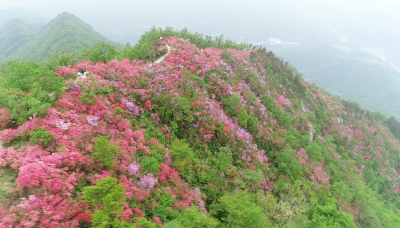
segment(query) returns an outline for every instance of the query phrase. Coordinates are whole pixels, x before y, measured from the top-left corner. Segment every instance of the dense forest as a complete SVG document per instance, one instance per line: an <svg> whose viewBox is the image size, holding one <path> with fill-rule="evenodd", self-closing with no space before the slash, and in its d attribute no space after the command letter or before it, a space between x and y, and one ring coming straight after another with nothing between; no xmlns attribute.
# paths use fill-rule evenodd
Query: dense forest
<svg viewBox="0 0 400 228"><path fill-rule="evenodd" d="M55 53L43 62L8 61L0 67L0 164L0 227L135 227L139 228L222 227L368 227L375 228L400 227L399 171L400 167L400 123L379 113L362 110L357 103L340 100L307 83L290 64L262 48L245 43L237 44L220 36L215 38L183 30L152 28L133 48L128 44L122 50L103 42L78 52ZM82 68L87 72L86 76L76 76Z"/></svg>

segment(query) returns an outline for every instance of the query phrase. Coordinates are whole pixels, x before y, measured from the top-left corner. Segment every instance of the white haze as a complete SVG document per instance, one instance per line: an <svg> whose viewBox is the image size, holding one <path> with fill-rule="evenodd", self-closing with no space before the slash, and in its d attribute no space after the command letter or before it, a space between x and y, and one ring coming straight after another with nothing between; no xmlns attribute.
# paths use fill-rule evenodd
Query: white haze
<svg viewBox="0 0 400 228"><path fill-rule="evenodd" d="M234 0L148 0L144 1L126 0L84 0L0 0L0 8L22 7L51 19L62 12L68 12L76 15L101 33L120 43L130 42L135 43L141 34L153 26L171 26L175 28L187 27L191 30L198 31L208 34L226 34L227 38L236 39L240 36L247 41L260 42L267 41L271 37L303 43L315 43L329 38L335 34L332 30L342 33L349 41L361 43L365 46L388 49L392 44L396 46L399 36L397 27L400 23L400 16L397 12L400 5L394 0L337 0L333 1L319 0L248 0L244 1Z"/></svg>

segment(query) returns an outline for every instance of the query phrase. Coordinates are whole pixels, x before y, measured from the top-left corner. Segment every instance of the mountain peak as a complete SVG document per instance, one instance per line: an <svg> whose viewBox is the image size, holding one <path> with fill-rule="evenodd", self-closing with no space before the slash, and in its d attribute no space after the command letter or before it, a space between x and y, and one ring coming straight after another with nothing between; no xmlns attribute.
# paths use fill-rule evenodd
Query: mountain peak
<svg viewBox="0 0 400 228"><path fill-rule="evenodd" d="M71 13L65 12L63 12L61 13L53 19L55 20L60 19L72 19L76 20L77 19L83 22L82 20L75 15Z"/></svg>
<svg viewBox="0 0 400 228"><path fill-rule="evenodd" d="M31 27L31 26L27 24L24 20L18 18L14 18L10 20L9 20L0 31L11 30L18 28L25 27Z"/></svg>
<svg viewBox="0 0 400 228"><path fill-rule="evenodd" d="M47 27L52 24L62 23L65 25L81 26L87 26L91 28L89 29L92 29L91 26L90 26L78 17L76 15L66 12L62 12L49 22L45 27Z"/></svg>
<svg viewBox="0 0 400 228"><path fill-rule="evenodd" d="M53 19L46 25L41 30L30 42L22 46L15 51L11 57L22 60L39 61L44 60L51 53L59 53L68 46L68 51L76 51L90 47L96 43L103 42L110 44L115 44L103 36L96 31L89 25L73 14L67 12L63 12Z"/></svg>

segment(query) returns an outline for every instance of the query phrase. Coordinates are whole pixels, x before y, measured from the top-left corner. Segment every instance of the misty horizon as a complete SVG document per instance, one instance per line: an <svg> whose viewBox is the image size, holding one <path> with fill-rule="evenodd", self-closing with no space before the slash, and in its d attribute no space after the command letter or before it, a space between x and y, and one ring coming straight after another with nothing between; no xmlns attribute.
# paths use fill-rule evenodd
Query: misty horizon
<svg viewBox="0 0 400 228"><path fill-rule="evenodd" d="M141 34L153 27L172 27L178 29L186 27L191 31L212 35L224 34L227 38L235 40L258 43L267 42L270 37L302 43L316 43L330 36L336 36L332 30L337 31L351 43L358 43L362 45L379 49L390 49L389 47L397 43L398 37L393 28L400 23L400 17L394 10L395 1L368 2L356 1L350 4L345 1L335 1L335 4L309 0L302 3L288 0L277 2L266 2L254 0L248 1L244 4L237 1L193 1L189 2L177 0L171 1L119 1L118 4L108 5L106 1L88 1L82 2L74 0L67 3L43 0L32 2L26 0L8 1L3 0L0 9L20 7L42 16L48 20L52 19L62 12L67 12L75 15L92 26L97 31L116 42L124 44L127 42L134 43L139 39Z"/></svg>
<svg viewBox="0 0 400 228"><path fill-rule="evenodd" d="M136 44L143 34L153 27L181 29L186 28L192 32L198 32L212 37L221 35L236 42L246 42L265 47L295 66L307 81L321 86L331 93L360 102L366 108L376 110L380 103L370 105L371 96L365 89L355 92L347 87L360 86L346 81L370 77L376 83L383 83L387 89L382 89L379 96L386 100L400 93L397 87L400 76L400 48L397 44L400 37L399 32L394 29L400 22L400 16L396 11L396 2L392 0L379 1L355 1L349 2L341 0L335 2L308 0L300 2L289 0L269 2L250 0L245 2L221 0L217 2L209 0L188 2L181 0L163 1L157 0L132 2L125 0L111 5L106 1L97 1L91 0L82 2L75 0L67 2L43 0L32 2L27 0L7 1L3 0L0 9L7 9L16 14L34 14L28 18L36 18L36 21L29 21L37 27L42 26L64 12L75 15L102 35L114 42L124 45L128 42L132 45ZM388 113L397 114L394 105L387 105ZM6 22L0 19L0 28ZM345 83L337 87L335 82ZM339 76L340 80L333 80Z"/></svg>

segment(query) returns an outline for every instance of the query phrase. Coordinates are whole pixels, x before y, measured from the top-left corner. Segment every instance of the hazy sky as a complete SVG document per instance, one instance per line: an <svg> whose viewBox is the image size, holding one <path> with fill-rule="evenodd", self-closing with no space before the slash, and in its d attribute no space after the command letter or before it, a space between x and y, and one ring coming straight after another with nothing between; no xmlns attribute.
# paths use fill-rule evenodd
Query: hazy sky
<svg viewBox="0 0 400 228"><path fill-rule="evenodd" d="M134 0L117 0L113 1L107 0L0 0L0 7L3 8L21 6L37 12L41 11L45 14L55 15L61 11L81 11L82 6L86 11L113 11L126 10L139 7L150 8L158 8L157 6L166 6L177 7L180 9L191 7L202 6L205 8L217 8L222 9L227 7L247 10L251 7L256 6L260 10L268 10L268 7L277 7L282 6L281 10L289 10L304 11L304 13L310 13L319 16L328 16L335 15L339 16L349 14L355 17L359 15L377 17L383 18L387 20L395 20L399 22L400 16L398 12L400 4L397 0L245 0L200 0L144 0L140 1ZM48 10L50 9L54 12L44 12L41 10Z"/></svg>
<svg viewBox="0 0 400 228"><path fill-rule="evenodd" d="M63 12L73 13L104 35L115 41L123 43L127 41L136 42L140 35L154 25L159 26L171 26L176 28L188 27L190 31L199 31L205 34L211 35L222 32L227 38L240 37L247 41L262 42L272 36L288 40L303 42L315 42L333 35L326 32L334 29L352 42L356 41L365 45L378 47L380 44L386 48L390 45L397 45L399 38L398 27L400 23L400 15L398 11L400 4L399 0L141 0L34 0L0 0L0 8L17 7L22 7L51 19Z"/></svg>

